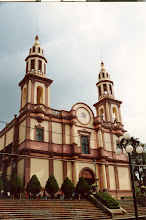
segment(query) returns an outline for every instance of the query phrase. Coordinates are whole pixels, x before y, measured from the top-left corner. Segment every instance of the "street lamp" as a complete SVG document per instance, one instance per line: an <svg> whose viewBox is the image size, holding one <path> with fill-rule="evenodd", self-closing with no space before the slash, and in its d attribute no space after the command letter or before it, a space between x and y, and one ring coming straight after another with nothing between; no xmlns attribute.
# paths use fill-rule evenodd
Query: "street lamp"
<svg viewBox="0 0 146 220"><path fill-rule="evenodd" d="M117 145L117 149L115 151L116 154L118 155L122 154L122 148L125 148L128 154L129 160L130 169L131 179L132 187L133 197L134 207L135 215L135 219L138 220L137 204L135 192L134 181L134 177L132 163L131 154L133 150L133 146L131 144L135 145L133 141L135 139L130 138L130 135L126 132L125 134L124 132L123 138ZM143 152L143 148L140 146L139 145L136 149L136 152L139 154ZM139 143L138 140L137 143Z"/></svg>

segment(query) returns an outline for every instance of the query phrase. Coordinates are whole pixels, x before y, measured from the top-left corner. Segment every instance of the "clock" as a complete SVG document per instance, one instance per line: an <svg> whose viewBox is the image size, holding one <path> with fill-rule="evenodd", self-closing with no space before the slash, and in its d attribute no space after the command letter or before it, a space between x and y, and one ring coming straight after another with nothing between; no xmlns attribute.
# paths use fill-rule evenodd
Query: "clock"
<svg viewBox="0 0 146 220"><path fill-rule="evenodd" d="M86 117L86 115L83 111L81 114L81 117L85 119Z"/></svg>

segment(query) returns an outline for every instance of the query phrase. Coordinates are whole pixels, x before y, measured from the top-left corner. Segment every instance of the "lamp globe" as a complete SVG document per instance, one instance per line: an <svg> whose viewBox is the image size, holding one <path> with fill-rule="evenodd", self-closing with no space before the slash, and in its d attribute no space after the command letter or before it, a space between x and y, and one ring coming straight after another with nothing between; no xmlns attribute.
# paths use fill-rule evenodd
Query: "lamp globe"
<svg viewBox="0 0 146 220"><path fill-rule="evenodd" d="M130 153L134 150L133 149L132 145L127 145L126 147L126 151L129 153Z"/></svg>
<svg viewBox="0 0 146 220"><path fill-rule="evenodd" d="M130 139L130 136L128 132L127 132L125 133L124 133L123 137L126 139Z"/></svg>
<svg viewBox="0 0 146 220"><path fill-rule="evenodd" d="M136 151L139 155L140 154L143 152L143 148L140 146L139 145L136 149Z"/></svg>
<svg viewBox="0 0 146 220"><path fill-rule="evenodd" d="M121 155L122 154L122 150L119 148L118 147L115 151L115 152L117 155Z"/></svg>

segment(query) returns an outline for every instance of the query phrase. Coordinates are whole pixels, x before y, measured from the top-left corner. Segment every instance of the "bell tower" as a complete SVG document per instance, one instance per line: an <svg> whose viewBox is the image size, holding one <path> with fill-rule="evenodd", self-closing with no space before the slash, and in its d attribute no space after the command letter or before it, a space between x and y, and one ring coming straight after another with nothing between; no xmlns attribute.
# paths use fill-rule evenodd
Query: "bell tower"
<svg viewBox="0 0 146 220"><path fill-rule="evenodd" d="M98 102L93 106L96 108L96 112L97 116L100 116L103 120L104 121L114 123L118 123L122 124L122 119L121 115L120 106L122 102L118 100L116 100L114 94L114 90L113 86L114 86L113 82L110 78L110 76L106 70L102 61L101 63L101 70L98 76L98 81L96 85L98 90Z"/></svg>
<svg viewBox="0 0 146 220"><path fill-rule="evenodd" d="M38 34L37 36L36 34L35 41L35 42L32 48L30 48L29 53L25 60L26 62L26 71L25 76L23 79L19 84L21 88L21 96L20 113L27 109L35 109L38 105L45 108L49 108L50 106L50 86L53 81L47 78L46 75L46 67L47 61L44 55L43 49L40 47Z"/></svg>

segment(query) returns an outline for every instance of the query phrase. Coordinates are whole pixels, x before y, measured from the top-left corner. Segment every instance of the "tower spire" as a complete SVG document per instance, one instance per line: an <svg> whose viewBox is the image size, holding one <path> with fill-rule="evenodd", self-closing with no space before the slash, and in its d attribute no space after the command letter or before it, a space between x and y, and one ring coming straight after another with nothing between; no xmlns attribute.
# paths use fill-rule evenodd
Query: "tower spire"
<svg viewBox="0 0 146 220"><path fill-rule="evenodd" d="M106 97L114 98L113 83L110 78L110 76L106 70L104 64L103 60L102 62L101 60L101 70L98 76L98 83L96 84L98 89L98 95L99 93L98 99L100 100Z"/></svg>

